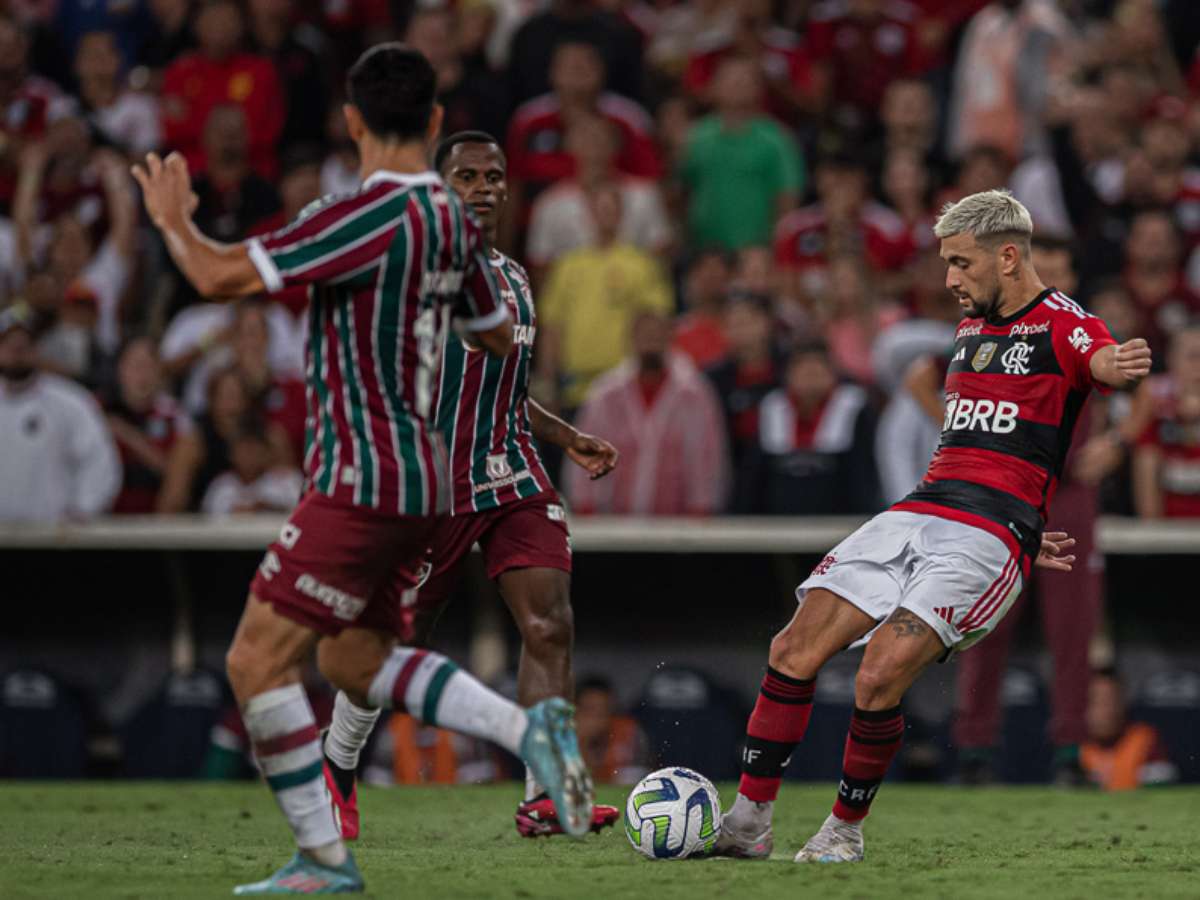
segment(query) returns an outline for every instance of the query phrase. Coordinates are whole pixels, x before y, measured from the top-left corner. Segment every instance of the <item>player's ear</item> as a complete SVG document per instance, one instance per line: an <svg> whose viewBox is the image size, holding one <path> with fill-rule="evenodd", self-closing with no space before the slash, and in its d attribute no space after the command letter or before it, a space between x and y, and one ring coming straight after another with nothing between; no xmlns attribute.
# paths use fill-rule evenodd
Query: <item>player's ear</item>
<svg viewBox="0 0 1200 900"><path fill-rule="evenodd" d="M356 144L361 141L367 129L360 112L352 103L344 103L342 108L347 127L348 135Z"/></svg>

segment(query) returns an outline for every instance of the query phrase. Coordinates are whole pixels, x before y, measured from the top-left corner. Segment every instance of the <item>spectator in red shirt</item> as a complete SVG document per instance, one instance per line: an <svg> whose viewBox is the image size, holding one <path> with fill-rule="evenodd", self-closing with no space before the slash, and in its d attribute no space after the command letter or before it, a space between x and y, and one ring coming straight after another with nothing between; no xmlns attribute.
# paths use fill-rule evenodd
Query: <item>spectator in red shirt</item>
<svg viewBox="0 0 1200 900"><path fill-rule="evenodd" d="M1194 323L1174 333L1170 345L1168 368L1174 384L1174 392L1169 403L1163 404L1139 439L1133 457L1133 482L1135 509L1141 518L1200 517L1200 326Z"/></svg>
<svg viewBox="0 0 1200 900"><path fill-rule="evenodd" d="M178 437L191 431L191 423L174 398L164 390L162 370L154 341L147 337L137 337L125 344L118 361L116 390L105 406L108 422L120 455L124 473L121 490L112 508L115 514L150 514L155 511L168 455Z"/></svg>
<svg viewBox="0 0 1200 900"><path fill-rule="evenodd" d="M552 92L523 103L513 115L506 145L510 179L524 183L527 200L549 184L575 174L575 161L565 146L568 126L579 117L599 115L613 124L619 137L614 167L623 174L656 179L663 174L662 162L652 138L653 122L643 108L632 101L604 89L605 75L603 59L596 47L582 42L563 43L555 50L550 69Z"/></svg>
<svg viewBox="0 0 1200 900"><path fill-rule="evenodd" d="M829 85L834 116L843 127L859 128L876 115L888 85L896 79L919 74L927 62L916 31L918 11L904 0L834 0L816 5L809 22L807 35L812 57L821 74L821 83Z"/></svg>
<svg viewBox="0 0 1200 900"><path fill-rule="evenodd" d="M718 32L715 44L699 49L689 60L683 79L683 87L694 98L705 104L712 104L711 88L721 63L730 56L748 56L758 64L762 72L766 96L764 106L774 117L787 124L794 124L798 115L813 113L818 110L823 92L808 49L795 33L772 24L770 0L739 0L736 4L736 24L730 37Z"/></svg>
<svg viewBox="0 0 1200 900"><path fill-rule="evenodd" d="M269 59L243 51L245 25L241 8L232 0L204 0L194 20L199 49L178 59L165 71L162 88L166 145L183 153L192 172L207 168L202 134L213 108L227 104L237 105L244 110L248 133L250 162L256 172L269 180L277 173L277 147L286 115L286 101L273 64Z"/></svg>
<svg viewBox="0 0 1200 900"><path fill-rule="evenodd" d="M1122 280L1138 311L1139 323L1136 333L1146 338L1157 357L1163 358L1168 336L1189 321L1200 309L1197 299L1187 288L1182 269L1182 239L1169 212L1161 209L1139 212L1132 220L1125 246L1125 268Z"/></svg>
<svg viewBox="0 0 1200 900"><path fill-rule="evenodd" d="M915 250L908 225L895 211L869 198L867 193L868 177L863 161L843 152L825 157L818 165L816 172L817 203L797 210L783 217L775 228L774 247L776 264L792 275L790 289L798 297L811 297L823 293L827 287L826 267L831 255L861 256L872 269L884 273L900 273L912 258Z"/></svg>
<svg viewBox="0 0 1200 900"><path fill-rule="evenodd" d="M721 360L728 351L728 343L723 326L724 301L732 274L732 259L728 253L719 249L698 252L689 262L683 278L682 302L686 312L676 320L673 342L674 348L690 357L698 367L704 368Z"/></svg>

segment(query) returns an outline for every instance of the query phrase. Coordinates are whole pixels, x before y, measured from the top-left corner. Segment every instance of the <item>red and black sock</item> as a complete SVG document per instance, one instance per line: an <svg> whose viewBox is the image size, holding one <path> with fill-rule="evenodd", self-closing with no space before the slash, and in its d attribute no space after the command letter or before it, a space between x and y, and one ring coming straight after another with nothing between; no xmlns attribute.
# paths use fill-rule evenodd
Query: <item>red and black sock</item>
<svg viewBox="0 0 1200 900"><path fill-rule="evenodd" d="M885 710L867 711L856 707L853 712L844 753L843 773L832 814L845 821L859 821L865 817L890 764L903 743L904 719L900 706Z"/></svg>
<svg viewBox="0 0 1200 900"><path fill-rule="evenodd" d="M815 679L795 679L768 666L756 704L748 723L739 793L755 802L773 801L777 796L784 771L795 747L804 736L811 713Z"/></svg>

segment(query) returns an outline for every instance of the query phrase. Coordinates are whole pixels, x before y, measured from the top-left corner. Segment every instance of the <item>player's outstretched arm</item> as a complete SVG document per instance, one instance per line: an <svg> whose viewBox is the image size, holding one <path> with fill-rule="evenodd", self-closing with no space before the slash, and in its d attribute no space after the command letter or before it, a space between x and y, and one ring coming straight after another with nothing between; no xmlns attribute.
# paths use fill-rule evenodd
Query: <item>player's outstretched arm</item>
<svg viewBox="0 0 1200 900"><path fill-rule="evenodd" d="M585 469L593 480L600 478L612 471L617 465L619 454L615 447L606 440L580 431L547 410L531 398L528 405L531 428L535 437L539 440L562 448L573 462Z"/></svg>
<svg viewBox="0 0 1200 900"><path fill-rule="evenodd" d="M1075 539L1071 538L1064 532L1045 532L1042 537L1041 548L1035 562L1037 566L1057 571L1070 572L1076 556L1065 553L1076 544Z"/></svg>
<svg viewBox="0 0 1200 900"><path fill-rule="evenodd" d="M1090 361L1090 367L1093 379L1111 388L1124 388L1134 386L1150 373L1152 356L1150 348L1144 339L1136 338L1122 344L1105 346L1093 354Z"/></svg>
<svg viewBox="0 0 1200 900"><path fill-rule="evenodd" d="M132 174L141 187L146 210L152 222L161 232L169 252L178 267L202 296L217 298L241 297L263 292L265 288L244 244L223 244L205 237L196 227L192 219L198 200L192 188L186 162L180 154L172 153L164 160L153 153L147 155L144 163L132 166Z"/></svg>

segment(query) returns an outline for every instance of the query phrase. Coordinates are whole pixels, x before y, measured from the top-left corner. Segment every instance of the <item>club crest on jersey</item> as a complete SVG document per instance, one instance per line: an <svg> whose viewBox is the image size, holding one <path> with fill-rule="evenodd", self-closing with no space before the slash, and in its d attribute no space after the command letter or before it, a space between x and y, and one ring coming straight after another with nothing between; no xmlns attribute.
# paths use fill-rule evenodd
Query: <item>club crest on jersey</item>
<svg viewBox="0 0 1200 900"><path fill-rule="evenodd" d="M506 455L502 454L496 455L488 455L486 459L486 474L490 479L495 480L505 478L511 475L512 471L508 461Z"/></svg>
<svg viewBox="0 0 1200 900"><path fill-rule="evenodd" d="M1004 352L1001 357L1001 362L1006 374L1013 375L1030 375L1029 363L1034 346L1024 341L1017 341Z"/></svg>
<svg viewBox="0 0 1200 900"><path fill-rule="evenodd" d="M994 342L985 342L979 346L971 361L972 368L977 372L981 372L985 370L991 362L994 357L998 345Z"/></svg>

